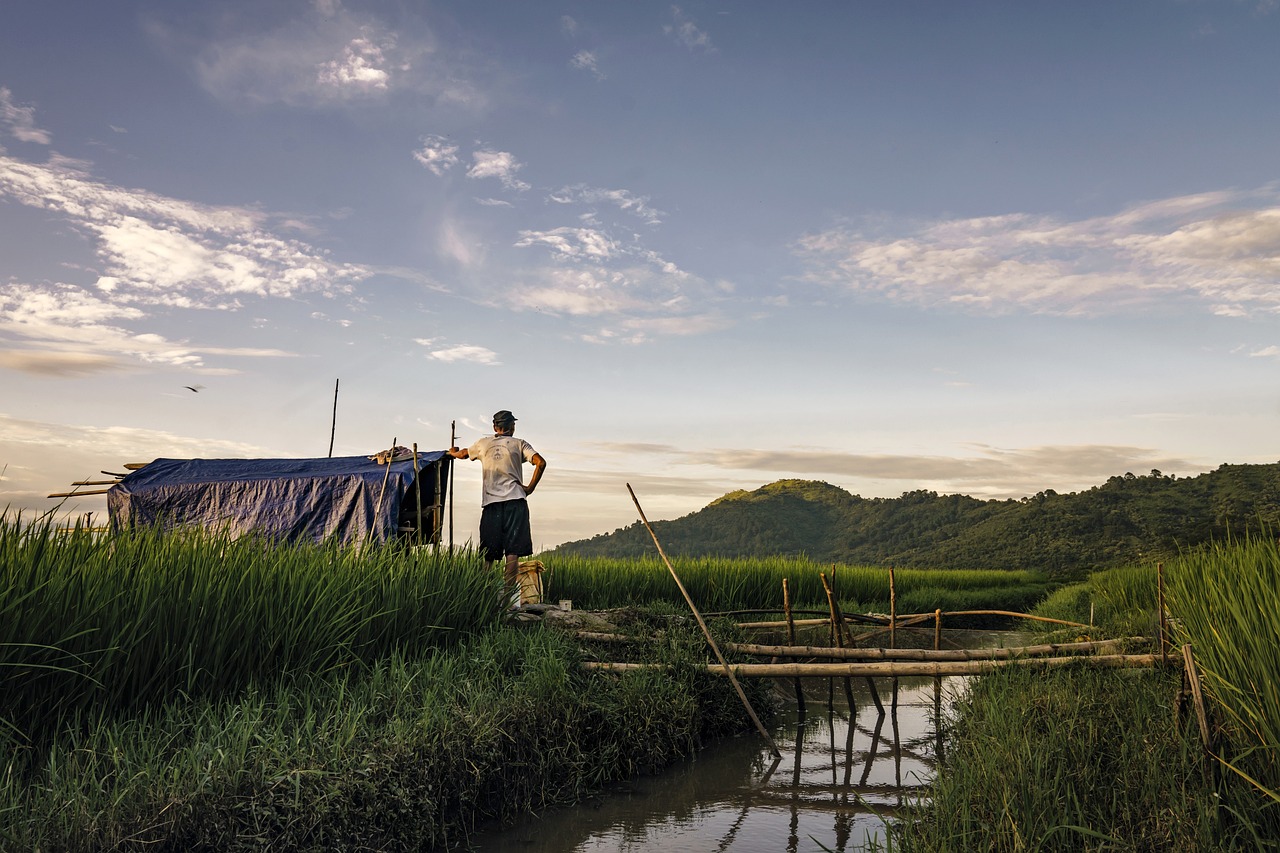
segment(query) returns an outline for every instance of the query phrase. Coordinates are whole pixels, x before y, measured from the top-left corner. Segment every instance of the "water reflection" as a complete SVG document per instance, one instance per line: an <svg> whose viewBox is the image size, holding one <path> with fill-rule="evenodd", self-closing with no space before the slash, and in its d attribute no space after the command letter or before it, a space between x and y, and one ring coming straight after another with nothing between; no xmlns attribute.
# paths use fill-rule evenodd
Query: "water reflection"
<svg viewBox="0 0 1280 853"><path fill-rule="evenodd" d="M540 853L585 853L589 851L731 851L735 853L821 851L819 843L836 852L862 849L869 838L883 838L883 822L908 810L934 773L942 740L935 721L965 681L961 678L880 679L874 686L856 678L851 682L852 708L843 688L829 679L807 679L804 684L807 713L801 714L792 691L792 681L786 681L787 706L773 735L783 757L774 760L760 737L748 734L710 747L690 761L661 774L628 782L580 805L528 819L513 828L472 838L477 850ZM886 705L874 689L889 693Z"/></svg>

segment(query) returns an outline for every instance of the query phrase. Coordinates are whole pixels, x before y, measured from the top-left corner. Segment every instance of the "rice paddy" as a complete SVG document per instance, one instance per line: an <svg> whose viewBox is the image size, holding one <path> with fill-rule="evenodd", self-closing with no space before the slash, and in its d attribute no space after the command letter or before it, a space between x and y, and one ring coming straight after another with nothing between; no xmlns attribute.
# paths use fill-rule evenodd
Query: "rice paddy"
<svg viewBox="0 0 1280 853"><path fill-rule="evenodd" d="M677 558L672 561L682 581L701 610L718 611L757 609L782 612L782 580L787 578L793 607L827 610L827 601L820 574L826 573L845 612L890 612L890 589L888 568L823 564L800 558L769 557L765 558ZM898 613L988 609L1028 610L1053 587L1046 574L1038 571L898 569L894 571ZM656 556L637 560L569 556L543 559L551 572L547 580L549 600L570 599L579 607L602 609L661 601L680 601L680 593L663 563Z"/></svg>

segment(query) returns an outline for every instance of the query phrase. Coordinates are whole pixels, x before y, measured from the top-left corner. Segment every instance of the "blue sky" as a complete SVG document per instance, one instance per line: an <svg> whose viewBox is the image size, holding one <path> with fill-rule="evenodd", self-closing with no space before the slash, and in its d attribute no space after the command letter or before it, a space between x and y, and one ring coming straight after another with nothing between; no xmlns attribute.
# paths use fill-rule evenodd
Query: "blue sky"
<svg viewBox="0 0 1280 853"><path fill-rule="evenodd" d="M726 492L790 477L825 480L870 498L922 488L994 499L1083 489L1128 471L1194 475L1226 463L1276 462L1280 394L1280 5L1257 1L544 3L313 0L193 3L83 1L0 6L0 503L43 511L70 482L153 457L314 456L327 454L335 379L341 379L335 455L372 454L392 441L442 449L454 420L464 445L486 432L492 411L514 409L520 430L551 463L533 504L535 544L546 547L626 525L637 517L624 485L631 482L651 519L685 515ZM478 511L478 465L458 466L457 538L470 537ZM65 509L100 512L103 498L82 498Z"/></svg>

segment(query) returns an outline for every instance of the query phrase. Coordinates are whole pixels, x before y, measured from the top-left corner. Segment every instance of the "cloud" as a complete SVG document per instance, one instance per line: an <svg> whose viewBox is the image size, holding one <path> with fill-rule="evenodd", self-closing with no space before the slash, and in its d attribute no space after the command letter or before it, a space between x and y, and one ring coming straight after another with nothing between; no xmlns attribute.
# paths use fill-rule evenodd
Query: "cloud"
<svg viewBox="0 0 1280 853"><path fill-rule="evenodd" d="M279 357L291 355L283 351L272 349L218 347L171 341L157 334L132 332L117 324L122 321L135 321L144 318L143 312L135 307L116 304L75 286L63 284L42 287L20 284L0 285L0 334L11 340L20 339L35 345L37 350L8 350L0 355L0 367L45 376L73 377L125 367L118 357L123 356L136 362L195 368L203 367L206 354L248 357Z"/></svg>
<svg viewBox="0 0 1280 853"><path fill-rule="evenodd" d="M1105 445L1047 446L1024 448L997 448L984 445L974 446L975 454L964 456L919 456L888 454L854 454L823 450L692 449L658 444L601 443L594 445L609 452L638 456L664 456L685 465L704 465L723 470L767 472L779 478L794 477L869 483L898 483L904 486L998 498L1021 497L1050 488L1061 491L1087 489L1121 473L1159 469L1167 473L1198 473L1208 469L1203 465L1147 448ZM661 469L661 461L645 466Z"/></svg>
<svg viewBox="0 0 1280 853"><path fill-rule="evenodd" d="M665 213L650 206L648 196L635 196L629 190L596 188L580 184L561 188L548 196L551 201L560 204L582 203L592 205L608 204L616 207L620 210L634 215L650 225L660 224Z"/></svg>
<svg viewBox="0 0 1280 853"><path fill-rule="evenodd" d="M252 209L202 205L97 182L82 172L82 164L52 160L40 166L0 155L0 198L57 214L95 241L95 251L104 268L97 287L123 301L184 307L233 308L241 297L289 297L305 292L344 292L370 274L365 268L330 261L325 253L303 242L276 235L269 230L269 216Z"/></svg>
<svg viewBox="0 0 1280 853"><path fill-rule="evenodd" d="M219 25L240 32L221 32L213 36L196 33L175 36L156 24L150 28L154 37L175 43L204 42L192 58L197 80L204 89L220 100L264 104L281 103L302 107L331 107L405 91L440 102L480 109L489 101L481 89L470 81L462 57L451 55L448 43L441 43L421 18L411 15L402 17L394 30L373 14L349 10L336 0L313 2L311 10L272 29L261 30L256 18L224 16Z"/></svg>
<svg viewBox="0 0 1280 853"><path fill-rule="evenodd" d="M497 178L506 188L521 191L530 190L530 185L516 178L515 174L524 166L510 153L488 149L482 149L472 153L473 164L466 174L468 178L478 179Z"/></svg>
<svg viewBox="0 0 1280 853"><path fill-rule="evenodd" d="M437 135L430 135L422 138L422 146L413 153L414 158L435 175L440 176L460 162L457 156L458 146L452 143L444 137Z"/></svg>
<svg viewBox="0 0 1280 853"><path fill-rule="evenodd" d="M697 27L693 21L687 18L678 6L671 6L672 23L663 26L663 32L678 44L691 50L702 50L708 52L715 52L708 34Z"/></svg>
<svg viewBox="0 0 1280 853"><path fill-rule="evenodd" d="M472 345L456 345L451 347L433 350L429 354L430 358L448 363L466 362L489 366L496 366L502 364L497 359L497 353L484 347ZM430 345L429 341L420 341L419 343Z"/></svg>
<svg viewBox="0 0 1280 853"><path fill-rule="evenodd" d="M1280 346L1271 345L1249 353L1250 357L1260 357L1280 359Z"/></svg>
<svg viewBox="0 0 1280 853"><path fill-rule="evenodd" d="M599 82L607 78L599 68L598 59L594 51L584 50L580 50L571 57L569 65L574 69L590 72Z"/></svg>
<svg viewBox="0 0 1280 853"><path fill-rule="evenodd" d="M1141 308L1169 298L1195 299L1226 317L1280 312L1280 201L1273 187L1251 193L1219 192L1172 198L1134 207L1111 216L1074 221L1020 214L926 223L900 236L877 237L843 225L804 237L793 246L806 267L805 279L899 302L931 307L950 306L974 312L997 314L1018 311L1064 315L1100 314Z"/></svg>
<svg viewBox="0 0 1280 853"><path fill-rule="evenodd" d="M0 87L0 128L5 130L19 141L48 145L53 141L50 133L36 126L34 106L20 106L14 103L11 91L5 87Z"/></svg>
<svg viewBox="0 0 1280 853"><path fill-rule="evenodd" d="M583 259L606 260L617 255L620 250L614 240L605 233L596 229L563 227L545 231L520 231L520 238L514 245L520 248L541 245L548 247L557 259Z"/></svg>
<svg viewBox="0 0 1280 853"><path fill-rule="evenodd" d="M0 368L39 376L57 378L79 378L123 369L124 365L121 361L108 355L78 352L36 351L0 350Z"/></svg>
<svg viewBox="0 0 1280 853"><path fill-rule="evenodd" d="M320 64L317 75L317 81L320 85L357 93L364 93L373 90L387 90L390 76L387 66L386 52L394 48L394 38L387 35L385 44L378 44L365 35L352 39L343 49L340 57Z"/></svg>
<svg viewBox="0 0 1280 853"><path fill-rule="evenodd" d="M69 484L79 479L100 479L100 470L121 471L126 462L143 462L158 458L258 458L277 454L255 445L212 438L177 435L169 432L128 426L67 425L20 418L0 412L0 466L6 469L0 481L0 510L43 512L53 509L57 502L46 497L49 493L69 491ZM105 510L105 495L70 500L64 507L65 511ZM34 465L20 460L39 460Z"/></svg>

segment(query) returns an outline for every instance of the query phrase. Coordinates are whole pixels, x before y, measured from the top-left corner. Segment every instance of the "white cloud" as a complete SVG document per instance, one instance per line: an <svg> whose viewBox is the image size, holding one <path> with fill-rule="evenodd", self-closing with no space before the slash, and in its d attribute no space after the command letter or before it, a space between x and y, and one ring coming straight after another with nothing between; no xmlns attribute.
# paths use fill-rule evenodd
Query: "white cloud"
<svg viewBox="0 0 1280 853"><path fill-rule="evenodd" d="M547 196L551 201L561 204L581 203L593 205L604 204L615 206L620 210L634 215L649 224L655 225L661 223L664 213L650 206L648 196L635 196L629 190L596 188L580 184L561 188Z"/></svg>
<svg viewBox="0 0 1280 853"><path fill-rule="evenodd" d="M448 363L466 362L489 366L496 366L502 363L497 360L497 353L484 347L472 345L457 345L450 347L431 351L429 355L434 359Z"/></svg>
<svg viewBox="0 0 1280 853"><path fill-rule="evenodd" d="M489 101L482 89L470 80L466 61L437 40L429 26L417 15L399 17L395 30L371 13L348 10L338 0L316 0L308 13L268 30L259 29L257 19L227 16L221 21L224 27L242 26L239 33L208 38L192 58L198 82L212 95L222 100L262 104L279 103L307 107L332 107L402 90L436 101L481 110ZM177 37L153 24L152 35L178 45ZM183 34L183 43L204 39L200 33Z"/></svg>
<svg viewBox="0 0 1280 853"><path fill-rule="evenodd" d="M377 44L365 35L353 39L344 47L340 57L320 64L317 71L317 82L322 86L358 92L366 92L372 90L386 90L390 79L384 47L388 50L394 48L394 39L388 36L386 45Z"/></svg>
<svg viewBox="0 0 1280 853"><path fill-rule="evenodd" d="M1280 359L1280 346L1271 345L1249 353L1250 357L1259 357Z"/></svg>
<svg viewBox="0 0 1280 853"><path fill-rule="evenodd" d="M472 153L473 164L467 172L467 177L476 179L497 178L506 188L521 191L530 190L530 185L516 178L515 174L524 166L510 153L488 149L482 149Z"/></svg>
<svg viewBox="0 0 1280 853"><path fill-rule="evenodd" d="M571 37L576 36L579 30L579 24L574 18L568 15L563 15L560 20L562 32L567 36Z"/></svg>
<svg viewBox="0 0 1280 853"><path fill-rule="evenodd" d="M195 307L234 307L241 296L286 297L309 291L343 292L370 273L364 268L331 262L325 253L303 242L278 236L268 230L269 216L253 209L208 206L96 182L81 172L79 165L51 162L40 166L0 156L0 198L56 213L96 241L96 254L104 267L98 284L102 291L132 302Z"/></svg>
<svg viewBox="0 0 1280 853"><path fill-rule="evenodd" d="M838 227L800 239L794 249L808 267L805 279L878 295L889 300L931 306L950 305L977 312L998 313L1020 310L1061 315L1096 314L1145 306L1162 299L1192 297L1207 303L1212 311L1228 316L1280 312L1280 209L1274 189L1250 193L1212 193L1169 199L1134 207L1113 216L1074 221L1020 214L929 223L899 237L871 237L852 227Z"/></svg>
<svg viewBox="0 0 1280 853"><path fill-rule="evenodd" d="M0 356L0 366L39 375L75 376L124 366L121 356L133 362L199 368L204 367L204 356L277 357L290 354L276 349L218 347L171 341L154 333L128 331L119 323L142 320L145 314L135 307L110 303L85 290L65 284L45 288L13 283L0 286L0 334L11 341L20 339L37 348L8 350Z"/></svg>
<svg viewBox="0 0 1280 853"><path fill-rule="evenodd" d="M606 260L617 255L620 251L617 243L607 234L595 229L562 227L546 231L519 231L520 238L514 245L519 248L525 248L536 245L544 245L551 249L553 256L559 259L579 259Z"/></svg>
<svg viewBox="0 0 1280 853"><path fill-rule="evenodd" d="M47 145L51 144L52 138L50 133L36 126L34 106L20 106L14 103L11 91L5 87L0 87L0 128L7 130L16 140Z"/></svg>
<svg viewBox="0 0 1280 853"><path fill-rule="evenodd" d="M451 168L459 163L459 159L457 155L458 146L452 143L444 137L437 135L429 135L422 138L422 146L412 154L416 160L437 176L441 176Z"/></svg>
<svg viewBox="0 0 1280 853"><path fill-rule="evenodd" d="M681 45L691 50L702 50L710 52L714 51L709 35L697 27L693 21L687 18L678 6L671 6L672 23L663 26L664 33Z"/></svg>
<svg viewBox="0 0 1280 853"><path fill-rule="evenodd" d="M595 52L587 50L580 50L571 57L570 62L570 66L575 69L590 72L597 80L601 80L607 79L599 67L598 60Z"/></svg>

